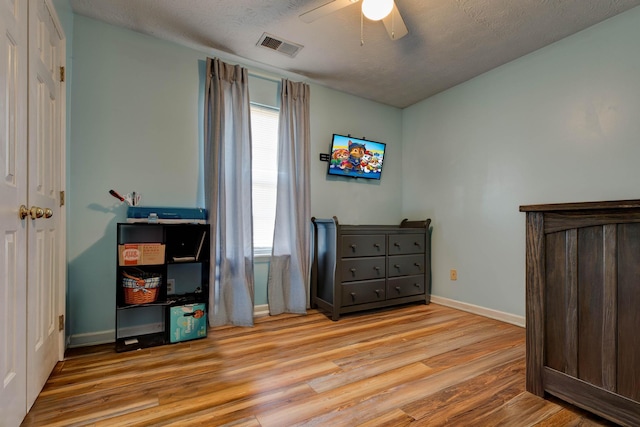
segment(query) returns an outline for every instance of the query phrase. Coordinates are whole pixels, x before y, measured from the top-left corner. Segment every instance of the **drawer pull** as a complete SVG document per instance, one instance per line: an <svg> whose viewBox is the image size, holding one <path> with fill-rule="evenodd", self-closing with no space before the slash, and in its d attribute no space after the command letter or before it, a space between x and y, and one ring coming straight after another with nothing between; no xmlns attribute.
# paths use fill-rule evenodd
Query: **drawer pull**
<svg viewBox="0 0 640 427"><path fill-rule="evenodd" d="M353 292L350 293L350 294L352 298L352 299L354 302L356 298L356 294Z"/></svg>
<svg viewBox="0 0 640 427"><path fill-rule="evenodd" d="M398 242L394 242L394 246L398 247L399 248L400 248L400 244Z"/></svg>
<svg viewBox="0 0 640 427"><path fill-rule="evenodd" d="M414 242L414 245L420 247L421 246L419 242Z"/></svg>
<svg viewBox="0 0 640 427"><path fill-rule="evenodd" d="M373 246L378 249L380 248L380 244L376 243L374 243Z"/></svg>
<svg viewBox="0 0 640 427"><path fill-rule="evenodd" d="M419 268L422 266L420 264L416 262L415 264L414 262L414 266L418 267Z"/></svg>
<svg viewBox="0 0 640 427"><path fill-rule="evenodd" d="M355 253L357 246L356 244L351 244L350 246Z"/></svg>
<svg viewBox="0 0 640 427"><path fill-rule="evenodd" d="M375 292L378 297L380 296L380 291L379 289L375 289Z"/></svg>
<svg viewBox="0 0 640 427"><path fill-rule="evenodd" d="M414 285L416 288L420 288L420 284L418 283L414 283Z"/></svg>
<svg viewBox="0 0 640 427"><path fill-rule="evenodd" d="M380 271L380 267L376 266L372 267L378 272Z"/></svg>
<svg viewBox="0 0 640 427"><path fill-rule="evenodd" d="M398 269L400 269L400 265L399 264L395 264L394 267Z"/></svg>
<svg viewBox="0 0 640 427"><path fill-rule="evenodd" d="M395 288L398 293L402 292L401 291L401 288L398 286L395 287Z"/></svg>
<svg viewBox="0 0 640 427"><path fill-rule="evenodd" d="M355 275L356 271L356 268L350 268L350 271L353 272L351 273Z"/></svg>

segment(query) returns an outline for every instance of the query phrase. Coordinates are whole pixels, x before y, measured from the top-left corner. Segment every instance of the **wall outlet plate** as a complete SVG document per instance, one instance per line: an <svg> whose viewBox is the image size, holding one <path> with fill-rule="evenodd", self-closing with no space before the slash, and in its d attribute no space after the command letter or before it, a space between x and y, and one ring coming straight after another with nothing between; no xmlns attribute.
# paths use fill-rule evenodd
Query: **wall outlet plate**
<svg viewBox="0 0 640 427"><path fill-rule="evenodd" d="M175 294L175 279L167 279L167 293L168 295Z"/></svg>

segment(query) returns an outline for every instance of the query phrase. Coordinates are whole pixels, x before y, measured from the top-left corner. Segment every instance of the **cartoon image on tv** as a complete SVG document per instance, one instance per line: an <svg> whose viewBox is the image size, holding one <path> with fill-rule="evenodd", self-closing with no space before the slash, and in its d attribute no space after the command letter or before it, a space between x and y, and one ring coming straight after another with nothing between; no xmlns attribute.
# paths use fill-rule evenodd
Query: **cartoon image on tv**
<svg viewBox="0 0 640 427"><path fill-rule="evenodd" d="M347 168L353 171L358 172L362 172L361 165L362 159L365 153L365 145L360 143L355 143L350 140L348 142L349 157L348 160Z"/></svg>
<svg viewBox="0 0 640 427"><path fill-rule="evenodd" d="M329 169L329 174L356 177L379 179L381 173L385 148L385 144L381 143L337 135L334 135L330 164Z"/></svg>
<svg viewBox="0 0 640 427"><path fill-rule="evenodd" d="M341 169L344 169L349 157L349 151L346 149L335 149L331 155L331 167L337 167Z"/></svg>

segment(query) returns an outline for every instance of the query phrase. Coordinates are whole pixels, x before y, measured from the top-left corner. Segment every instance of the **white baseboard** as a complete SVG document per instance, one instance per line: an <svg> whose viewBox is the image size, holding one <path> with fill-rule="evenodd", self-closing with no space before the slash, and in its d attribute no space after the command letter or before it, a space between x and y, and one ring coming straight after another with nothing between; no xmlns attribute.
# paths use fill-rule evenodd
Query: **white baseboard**
<svg viewBox="0 0 640 427"><path fill-rule="evenodd" d="M79 334L75 334L68 337L68 348L84 347L89 346L101 344L112 343L115 341L115 330L111 330L94 332L90 333Z"/></svg>
<svg viewBox="0 0 640 427"><path fill-rule="evenodd" d="M68 348L83 347L102 344L111 343L115 343L115 329L81 334L76 334L68 337ZM120 329L120 336L130 336L154 333L161 331L163 327L162 323L153 323L151 324L141 325L130 327L125 327Z"/></svg>
<svg viewBox="0 0 640 427"><path fill-rule="evenodd" d="M115 330L111 329L112 330L101 331L89 333L72 335L67 337L68 348L84 347L115 342ZM158 332L162 330L162 323L153 323L155 324L142 325L134 327L124 328L120 329L121 333L121 336L131 336ZM254 306L254 317L261 317L269 315L269 308L268 304Z"/></svg>
<svg viewBox="0 0 640 427"><path fill-rule="evenodd" d="M261 317L269 315L269 308L268 304L264 304L262 305L258 305L254 306L254 317Z"/></svg>
<svg viewBox="0 0 640 427"><path fill-rule="evenodd" d="M525 317L499 311L471 304L437 296L431 295L431 301L433 303L468 312L515 325L521 327L525 328Z"/></svg>

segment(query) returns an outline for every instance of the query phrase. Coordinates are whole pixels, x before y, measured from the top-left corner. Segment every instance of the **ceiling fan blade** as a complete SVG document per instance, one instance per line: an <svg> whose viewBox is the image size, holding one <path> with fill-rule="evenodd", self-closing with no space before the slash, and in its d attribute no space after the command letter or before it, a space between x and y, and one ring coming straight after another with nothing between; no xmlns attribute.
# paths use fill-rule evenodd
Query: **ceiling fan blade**
<svg viewBox="0 0 640 427"><path fill-rule="evenodd" d="M387 17L383 18L383 23L389 35L392 40L397 40L403 37L409 33L403 19L394 1L393 8L391 12Z"/></svg>
<svg viewBox="0 0 640 427"><path fill-rule="evenodd" d="M299 15L300 19L306 23L310 23L320 18L336 11L345 7L349 6L358 2L360 0L335 0L324 4L316 8Z"/></svg>

